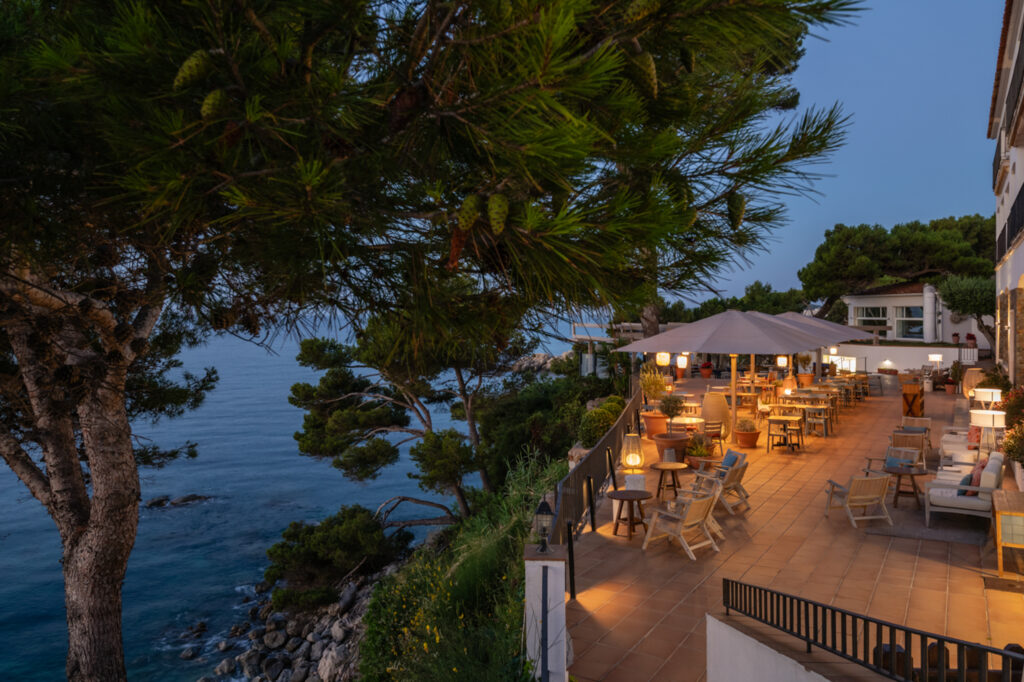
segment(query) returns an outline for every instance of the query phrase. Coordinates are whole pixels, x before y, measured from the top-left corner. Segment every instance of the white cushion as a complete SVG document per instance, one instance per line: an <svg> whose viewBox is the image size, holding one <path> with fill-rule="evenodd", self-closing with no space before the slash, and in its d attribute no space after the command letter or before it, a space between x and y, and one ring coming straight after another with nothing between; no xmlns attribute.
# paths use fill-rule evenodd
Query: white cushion
<svg viewBox="0 0 1024 682"><path fill-rule="evenodd" d="M943 507L965 509L983 511L987 511L991 509L991 501L990 497L982 500L981 496L961 496L957 495L958 491L952 488L932 488L928 490L929 500L933 507Z"/></svg>

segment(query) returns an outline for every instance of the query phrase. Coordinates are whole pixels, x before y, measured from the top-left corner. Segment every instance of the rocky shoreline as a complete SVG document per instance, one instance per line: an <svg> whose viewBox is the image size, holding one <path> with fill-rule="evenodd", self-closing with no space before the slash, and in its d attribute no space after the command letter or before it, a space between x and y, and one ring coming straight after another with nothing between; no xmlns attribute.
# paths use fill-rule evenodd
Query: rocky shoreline
<svg viewBox="0 0 1024 682"><path fill-rule="evenodd" d="M345 682L358 678L359 646L365 630L362 620L378 581L398 569L399 564L392 564L377 574L348 581L340 588L337 601L314 612L291 614L273 611L269 601L269 585L261 585L263 597L249 610L249 620L234 625L226 637L216 643L216 650L227 654L216 666L212 675L199 678L198 682L211 682L243 678L255 682ZM189 659L197 653L187 649L181 656ZM236 649L243 650L234 656L229 653Z"/></svg>

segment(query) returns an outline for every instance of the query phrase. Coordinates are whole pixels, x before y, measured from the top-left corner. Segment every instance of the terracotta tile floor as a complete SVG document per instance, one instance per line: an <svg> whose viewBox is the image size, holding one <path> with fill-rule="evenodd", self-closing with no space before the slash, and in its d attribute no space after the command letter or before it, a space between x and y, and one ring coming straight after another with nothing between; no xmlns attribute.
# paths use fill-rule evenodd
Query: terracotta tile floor
<svg viewBox="0 0 1024 682"><path fill-rule="evenodd" d="M571 672L578 680L671 680L679 682L705 679L705 613L725 613L721 606L722 577L742 580L913 627L1000 647L1024 639L1024 594L986 589L982 576L996 574L993 541L984 546L866 534L871 521L854 530L841 508L824 517L826 479L844 483L863 468L865 455L883 455L890 432L900 419L900 397L891 390L841 412L837 430L827 438L811 436L795 455L782 448L766 453L764 447L748 451L749 468L743 484L750 493L751 508L732 517L720 507L715 513L726 535L717 554L708 547L696 550L697 561L690 561L677 543L659 540L641 552L642 536L612 536L611 505L606 500L598 510L598 532L586 532L576 543L577 599L568 603L567 616L575 657ZM941 392L926 396L925 415L933 418L933 444L937 448L942 426L953 422L954 398ZM1022 552L1007 551L1008 570L1022 570ZM653 443L644 439L648 463L657 457ZM647 475L647 488L653 492L657 476ZM904 508L914 504L905 496L899 501ZM932 525L942 525L943 515L936 516ZM690 380L701 391L705 382Z"/></svg>

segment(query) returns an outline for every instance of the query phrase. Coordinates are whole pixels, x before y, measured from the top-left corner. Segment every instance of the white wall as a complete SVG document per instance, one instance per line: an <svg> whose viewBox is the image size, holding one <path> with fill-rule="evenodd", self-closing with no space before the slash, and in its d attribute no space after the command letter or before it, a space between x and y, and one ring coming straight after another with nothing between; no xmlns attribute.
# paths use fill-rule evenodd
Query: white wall
<svg viewBox="0 0 1024 682"><path fill-rule="evenodd" d="M802 664L784 655L708 614L706 618L707 664L707 682L735 682L743 680L762 682L827 682L826 678L805 668Z"/></svg>
<svg viewBox="0 0 1024 682"><path fill-rule="evenodd" d="M945 346L896 346L857 344L839 344L837 356L857 358L856 371L876 372L879 368L900 370L919 369L924 366L935 366L928 359L928 354L943 354L941 368L948 368L959 357L957 348ZM966 356L963 362L964 365L975 364L977 355L974 350L974 362L969 362ZM965 355L971 349L964 349Z"/></svg>
<svg viewBox="0 0 1024 682"><path fill-rule="evenodd" d="M915 293L911 294L894 294L867 296L844 296L843 300L849 307L848 324L855 326L854 307L885 307L887 311L887 323L891 327L886 338L901 340L895 336L897 329L897 322L894 308L905 306L923 306L923 294ZM964 318L958 323L952 323L953 314L936 293L935 302L935 312L941 318L937 329L935 340L941 342L952 343L952 334L957 331L960 335L960 342L965 343L967 333L974 333L979 348L989 348L988 340L978 331L976 322L971 318ZM993 319L987 318L989 324L994 324Z"/></svg>

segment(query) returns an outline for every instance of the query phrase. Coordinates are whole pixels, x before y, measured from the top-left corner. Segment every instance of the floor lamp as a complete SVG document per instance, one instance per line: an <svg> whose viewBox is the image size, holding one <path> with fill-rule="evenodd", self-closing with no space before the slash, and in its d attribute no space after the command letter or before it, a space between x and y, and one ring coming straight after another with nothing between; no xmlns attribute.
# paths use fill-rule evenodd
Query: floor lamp
<svg viewBox="0 0 1024 682"><path fill-rule="evenodd" d="M996 410L984 409L986 410L970 410L970 426L981 427L981 440L979 446L979 457L983 452L986 456L995 449L995 429L1000 429L1005 427L1005 412Z"/></svg>

